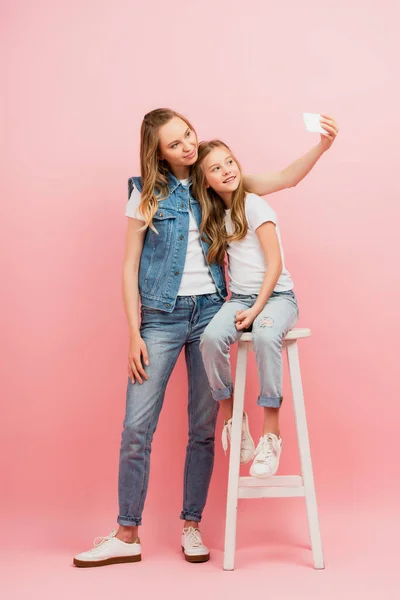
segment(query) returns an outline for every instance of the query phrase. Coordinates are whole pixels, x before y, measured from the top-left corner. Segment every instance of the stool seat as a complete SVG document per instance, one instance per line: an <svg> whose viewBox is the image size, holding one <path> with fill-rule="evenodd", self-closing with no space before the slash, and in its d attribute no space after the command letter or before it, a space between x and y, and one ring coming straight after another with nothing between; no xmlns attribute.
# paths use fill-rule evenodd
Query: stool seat
<svg viewBox="0 0 400 600"><path fill-rule="evenodd" d="M311 335L311 330L307 328L295 328L288 332L283 341L292 341L303 338L310 337ZM249 331L248 333L243 333L240 338L239 342L252 342L252 335Z"/></svg>

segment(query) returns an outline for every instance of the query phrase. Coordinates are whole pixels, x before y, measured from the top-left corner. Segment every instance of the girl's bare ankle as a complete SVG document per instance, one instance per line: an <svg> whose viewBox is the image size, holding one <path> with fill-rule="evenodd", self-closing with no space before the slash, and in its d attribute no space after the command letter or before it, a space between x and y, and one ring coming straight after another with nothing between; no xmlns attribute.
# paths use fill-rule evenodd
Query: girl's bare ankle
<svg viewBox="0 0 400 600"><path fill-rule="evenodd" d="M264 428L263 435L264 436L268 434L269 433L274 434L279 440L280 436L280 430L276 428L271 427L269 428Z"/></svg>

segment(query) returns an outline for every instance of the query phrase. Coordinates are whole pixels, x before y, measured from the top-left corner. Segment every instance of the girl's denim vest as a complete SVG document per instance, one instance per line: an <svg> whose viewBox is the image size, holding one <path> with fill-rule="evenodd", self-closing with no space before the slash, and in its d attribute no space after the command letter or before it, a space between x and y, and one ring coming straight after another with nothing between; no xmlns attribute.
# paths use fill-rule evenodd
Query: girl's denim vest
<svg viewBox="0 0 400 600"><path fill-rule="evenodd" d="M192 197L188 188L183 186L173 175L169 173L169 195L166 199L159 201L158 208L152 221L159 234L148 228L146 232L139 268L139 290L142 302L145 306L169 312L173 312L179 289L186 257L189 229L189 210L191 210L199 229L201 222L201 209L199 203ZM218 293L223 300L227 293L223 266L214 263L208 265ZM141 193L142 187L141 177L133 177L128 180L128 196L129 198L134 185ZM207 257L208 245L202 239L201 243L205 258Z"/></svg>

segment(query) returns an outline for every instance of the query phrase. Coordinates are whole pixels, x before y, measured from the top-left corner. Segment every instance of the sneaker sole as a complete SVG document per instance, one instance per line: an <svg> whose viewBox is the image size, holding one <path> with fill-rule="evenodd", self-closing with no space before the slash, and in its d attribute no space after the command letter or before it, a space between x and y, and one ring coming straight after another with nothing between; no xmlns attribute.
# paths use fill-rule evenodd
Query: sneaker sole
<svg viewBox="0 0 400 600"><path fill-rule="evenodd" d="M124 557L118 557L106 559L98 561L84 561L74 558L73 563L76 567L85 568L97 567L110 565L115 564L138 562L142 560L141 554L137 555Z"/></svg>
<svg viewBox="0 0 400 600"><path fill-rule="evenodd" d="M198 563L207 562L210 558L210 552L206 555L188 555L186 554L183 546L182 547L182 551L184 554L185 560L192 563Z"/></svg>

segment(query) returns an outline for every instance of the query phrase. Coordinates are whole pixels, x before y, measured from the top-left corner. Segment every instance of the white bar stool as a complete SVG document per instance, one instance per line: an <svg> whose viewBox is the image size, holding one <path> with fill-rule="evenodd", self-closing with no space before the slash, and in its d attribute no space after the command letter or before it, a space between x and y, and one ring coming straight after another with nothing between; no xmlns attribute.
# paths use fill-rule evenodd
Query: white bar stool
<svg viewBox="0 0 400 600"><path fill-rule="evenodd" d="M290 331L284 339L284 347L287 353L300 458L302 475L274 476L268 479L258 479L251 477L240 477L240 456L241 430L244 406L247 358L248 351L253 348L252 337L251 333L244 333L239 339L234 394L234 403L232 423L227 502L224 559L223 570L233 570L235 557L237 514L238 499L243 499L281 497L305 497L307 510L310 537L315 569L324 569L324 562L312 465L298 353L297 340L311 336L311 330L298 328Z"/></svg>

